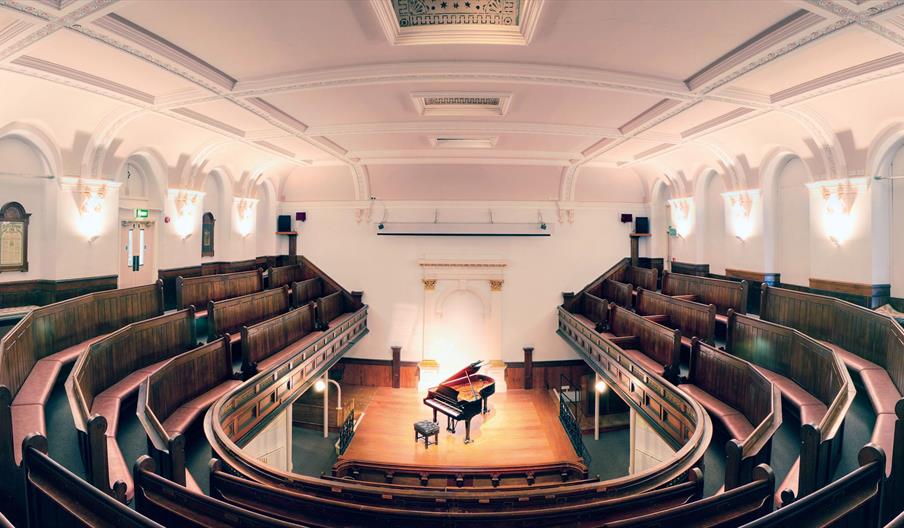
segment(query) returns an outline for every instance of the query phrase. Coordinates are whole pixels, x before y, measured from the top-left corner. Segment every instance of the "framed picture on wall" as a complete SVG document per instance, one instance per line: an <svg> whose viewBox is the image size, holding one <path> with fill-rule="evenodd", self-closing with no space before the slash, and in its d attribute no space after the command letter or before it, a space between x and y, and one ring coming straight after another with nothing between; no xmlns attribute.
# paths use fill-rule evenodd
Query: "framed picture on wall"
<svg viewBox="0 0 904 528"><path fill-rule="evenodd" d="M203 214L202 223L201 241L202 245L202 257L210 257L214 256L214 231L215 219L212 213L208 212Z"/></svg>
<svg viewBox="0 0 904 528"><path fill-rule="evenodd" d="M23 206L16 202L9 202L0 207L0 272L9 271L15 271L24 272L28 271L27 249L28 245L28 227L30 214L26 212Z"/></svg>

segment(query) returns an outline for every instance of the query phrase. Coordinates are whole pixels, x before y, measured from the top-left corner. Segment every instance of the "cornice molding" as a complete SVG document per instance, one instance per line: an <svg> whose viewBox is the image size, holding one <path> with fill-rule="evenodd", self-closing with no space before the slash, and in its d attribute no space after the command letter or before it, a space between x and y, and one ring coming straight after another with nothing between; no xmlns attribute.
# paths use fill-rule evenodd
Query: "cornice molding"
<svg viewBox="0 0 904 528"><path fill-rule="evenodd" d="M567 136L615 137L622 135L617 129L610 127L599 127L540 123L485 121L447 122L432 122L417 121L407 122L369 123L313 126L306 131L313 136L325 136L330 137L352 135L424 133L446 133L467 132L556 135Z"/></svg>
<svg viewBox="0 0 904 528"><path fill-rule="evenodd" d="M22 55L12 61L12 64L41 71L99 88L105 92L112 92L123 96L127 98L134 99L146 104L153 104L155 100L153 95L92 74L26 55Z"/></svg>

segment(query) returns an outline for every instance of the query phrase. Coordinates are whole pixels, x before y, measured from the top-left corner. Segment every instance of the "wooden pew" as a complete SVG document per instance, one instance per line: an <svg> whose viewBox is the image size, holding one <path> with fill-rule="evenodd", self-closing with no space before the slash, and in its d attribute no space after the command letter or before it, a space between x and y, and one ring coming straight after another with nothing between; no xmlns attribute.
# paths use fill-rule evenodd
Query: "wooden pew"
<svg viewBox="0 0 904 528"><path fill-rule="evenodd" d="M303 306L320 298L326 293L333 293L331 292L325 292L325 284L322 278L318 277L314 277L309 279L291 283L292 301L292 307L298 307Z"/></svg>
<svg viewBox="0 0 904 528"><path fill-rule="evenodd" d="M600 283L597 296L624 308L631 309L633 305L634 290L632 284L617 281L611 279L607 279Z"/></svg>
<svg viewBox="0 0 904 528"><path fill-rule="evenodd" d="M576 302L572 303L570 313L587 325L596 329L596 331L602 331L608 327L609 303L605 300L586 292L581 292L577 297Z"/></svg>
<svg viewBox="0 0 904 528"><path fill-rule="evenodd" d="M222 300L258 292L263 289L262 269L227 274L213 275L207 275L189 278L177 277L176 282L176 308L181 310L193 305L196 310L196 317L206 317L206 309L209 302Z"/></svg>
<svg viewBox="0 0 904 528"><path fill-rule="evenodd" d="M88 528L163 528L163 526L140 514L92 486L48 456L46 439L39 435L32 435L25 441L23 450L27 511L27 526L32 528L45 527Z"/></svg>
<svg viewBox="0 0 904 528"><path fill-rule="evenodd" d="M904 397L904 330L892 318L839 299L764 285L761 298L761 319L798 329L832 349L861 383L877 416L871 442L883 448L887 456L886 474L889 479L888 487L893 490L885 504L896 512L904 508L904 444Z"/></svg>
<svg viewBox="0 0 904 528"><path fill-rule="evenodd" d="M188 489L156 474L154 461L149 456L143 456L134 464L134 480L136 484L135 507L137 512L149 519L168 527L203 528L214 526L222 526L226 523L234 528L304 528L300 525L275 519L214 499L194 490Z"/></svg>
<svg viewBox="0 0 904 528"><path fill-rule="evenodd" d="M66 381L66 390L79 438L81 451L89 481L98 488L125 502L131 500L132 490L131 474L115 439L121 403L134 395L145 378L163 366L168 360L197 346L194 310L190 308L128 325L92 344L78 360Z"/></svg>
<svg viewBox="0 0 904 528"><path fill-rule="evenodd" d="M0 340L0 471L7 475L17 474L21 458L22 440L30 433L46 434L44 407L61 371L76 360L90 345L123 325L163 314L162 284L158 282L151 285L93 293L35 309L25 316ZM0 480L0 489L3 495L22 493L21 479Z"/></svg>
<svg viewBox="0 0 904 528"><path fill-rule="evenodd" d="M294 282L299 282L316 277L301 264L292 264L292 265L277 267L269 269L268 288L272 289L290 285Z"/></svg>
<svg viewBox="0 0 904 528"><path fill-rule="evenodd" d="M860 450L858 456L859 468L817 491L746 525L745 528L759 528L815 526L839 528L877 528L881 525L884 488L885 453L880 448L869 443Z"/></svg>
<svg viewBox="0 0 904 528"><path fill-rule="evenodd" d="M624 283L632 284L636 289L641 288L648 290L657 291L658 271L654 268L643 268L630 265L624 268L624 272L622 276L619 280Z"/></svg>
<svg viewBox="0 0 904 528"><path fill-rule="evenodd" d="M301 524L321 525L323 519L329 519L331 524L347 526L375 526L379 525L417 527L456 526L492 526L498 528L532 526L540 527L577 525L578 520L593 519L595 523L603 523L683 504L699 498L702 490L702 473L695 468L684 482L653 491L616 498L599 493L568 495L565 483L560 493L547 488L506 492L505 488L479 493L466 489L436 490L394 488L390 495L376 486L345 483L341 499L329 488L338 485L335 481L323 481L326 485L320 493L310 490L302 492L262 484L226 473L218 462L211 464L211 495L215 498L267 516Z"/></svg>
<svg viewBox="0 0 904 528"><path fill-rule="evenodd" d="M727 352L757 366L762 374L781 390L783 401L799 414L801 426L801 454L779 488L782 505L811 493L830 482L840 457L844 420L856 392L850 377L841 360L833 351L799 331L773 323L730 312L726 348Z"/></svg>
<svg viewBox="0 0 904 528"><path fill-rule="evenodd" d="M716 319L719 324L727 325L727 314L729 309L741 314L746 314L748 286L746 281L732 281L695 276L664 272L662 283L662 293L671 296L678 296L701 303L715 305L717 312Z"/></svg>
<svg viewBox="0 0 904 528"><path fill-rule="evenodd" d="M716 307L712 304L707 305L665 295L645 289L638 289L635 301L636 312L664 325L681 331L682 347L690 348L692 338L696 337L708 344L714 344Z"/></svg>
<svg viewBox="0 0 904 528"><path fill-rule="evenodd" d="M471 467L456 467L426 468L422 466L391 464L341 459L333 466L332 476L362 482L438 488L488 488L530 486L587 480L588 476L587 466L580 463L555 463L487 469Z"/></svg>
<svg viewBox="0 0 904 528"><path fill-rule="evenodd" d="M314 302L294 310L254 325L242 327L241 336L242 371L246 379L258 372L277 364L318 339L322 332L317 329Z"/></svg>
<svg viewBox="0 0 904 528"><path fill-rule="evenodd" d="M754 468L761 463L770 464L772 439L781 424L781 392L751 364L693 338L688 375L679 387L694 398L706 408L712 418L721 422L731 437L726 446L725 489L730 490L753 480Z"/></svg>
<svg viewBox="0 0 904 528"><path fill-rule="evenodd" d="M661 375L670 381L677 382L679 369L681 342L681 332L668 328L618 306L610 305L609 324L609 331L602 334L609 337L611 342L619 347L623 353L642 365L650 371Z"/></svg>
<svg viewBox="0 0 904 528"><path fill-rule="evenodd" d="M242 326L252 325L288 311L290 307L290 298L288 286L282 288L262 291L219 301L210 301L207 305L208 327L208 341L212 341L223 335L230 334L234 342L240 339Z"/></svg>
<svg viewBox="0 0 904 528"><path fill-rule="evenodd" d="M769 465L761 464L754 469L751 481L722 493L672 508L663 508L657 512L601 525L608 528L660 528L666 526L738 526L761 517L773 511L773 492L775 481L774 475Z"/></svg>
<svg viewBox="0 0 904 528"><path fill-rule="evenodd" d="M148 436L148 452L154 460L162 476L181 485L199 489L185 469L185 435L190 427L207 409L214 401L241 383L232 369L232 359L228 335L175 357L145 379L140 385L137 409L137 415Z"/></svg>

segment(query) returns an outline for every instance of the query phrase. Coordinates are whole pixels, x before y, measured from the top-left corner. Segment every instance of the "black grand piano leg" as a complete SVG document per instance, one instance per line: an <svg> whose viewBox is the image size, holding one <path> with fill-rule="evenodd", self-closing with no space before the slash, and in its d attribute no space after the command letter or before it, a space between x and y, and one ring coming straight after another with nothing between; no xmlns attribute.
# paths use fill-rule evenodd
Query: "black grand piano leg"
<svg viewBox="0 0 904 528"><path fill-rule="evenodd" d="M472 420L468 419L464 422L466 423L466 435L464 443L467 444L471 443L470 434L470 423L471 421Z"/></svg>
<svg viewBox="0 0 904 528"><path fill-rule="evenodd" d="M438 410L434 408L433 411L433 422L437 424L438 424L437 411Z"/></svg>
<svg viewBox="0 0 904 528"><path fill-rule="evenodd" d="M483 406L482 413L484 413L485 414L489 412L488 407L488 398L483 398L482 405Z"/></svg>

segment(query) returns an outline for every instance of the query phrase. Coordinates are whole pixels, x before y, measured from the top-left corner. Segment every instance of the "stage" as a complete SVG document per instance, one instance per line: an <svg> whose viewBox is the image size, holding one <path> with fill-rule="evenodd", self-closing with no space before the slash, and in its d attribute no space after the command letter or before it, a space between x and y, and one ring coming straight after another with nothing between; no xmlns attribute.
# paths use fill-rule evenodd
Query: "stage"
<svg viewBox="0 0 904 528"><path fill-rule="evenodd" d="M438 420L440 425L439 444L425 449L423 440L415 443L413 422L432 418L432 410L422 403L425 393L414 389L396 389L380 387L374 389L362 420L349 447L339 461L348 460L428 467L498 467L580 461L559 421L557 404L547 391L510 390L492 395L488 400L490 409L488 414L475 416L471 423L471 444L464 444L465 424L459 421L456 433L446 432L446 417L439 413Z"/></svg>

